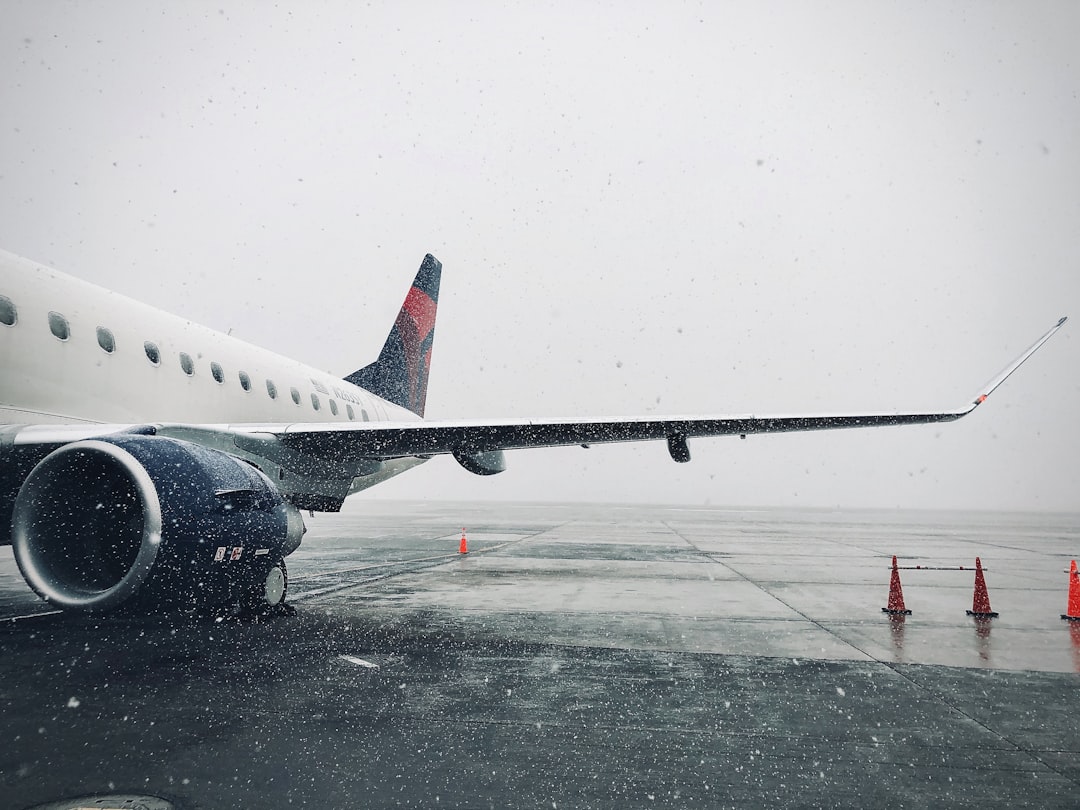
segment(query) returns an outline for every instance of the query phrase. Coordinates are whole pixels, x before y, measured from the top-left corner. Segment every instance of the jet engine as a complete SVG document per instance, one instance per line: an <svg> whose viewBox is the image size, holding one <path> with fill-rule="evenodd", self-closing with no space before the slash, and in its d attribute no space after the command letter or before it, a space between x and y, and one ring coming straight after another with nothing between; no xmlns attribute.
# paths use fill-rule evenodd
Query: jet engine
<svg viewBox="0 0 1080 810"><path fill-rule="evenodd" d="M281 603L287 586L284 558L298 547L305 531L301 515L257 468L227 454L184 441L133 434L75 442L56 449L33 468L18 491L12 518L12 544L16 561L25 579L37 593L59 608L82 611L108 611L125 604L151 609L237 604L254 608Z"/></svg>

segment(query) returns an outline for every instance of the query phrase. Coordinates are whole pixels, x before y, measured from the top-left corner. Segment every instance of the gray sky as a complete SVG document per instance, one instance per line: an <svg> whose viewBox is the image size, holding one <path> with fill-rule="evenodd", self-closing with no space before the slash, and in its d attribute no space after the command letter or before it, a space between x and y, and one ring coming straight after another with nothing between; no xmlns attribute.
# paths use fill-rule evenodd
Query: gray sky
<svg viewBox="0 0 1080 810"><path fill-rule="evenodd" d="M1064 3L500 4L72 3L4 1L0 13L0 246L343 375L373 360L425 251L443 260L444 274L428 404L429 418L860 411L958 405L1064 313L1076 318L973 416L949 426L692 441L689 465L671 463L663 444L514 452L503 476L478 479L444 458L373 491L376 497L567 499L765 505L1076 509L1080 439L1080 64L1075 45L1080 5Z"/></svg>

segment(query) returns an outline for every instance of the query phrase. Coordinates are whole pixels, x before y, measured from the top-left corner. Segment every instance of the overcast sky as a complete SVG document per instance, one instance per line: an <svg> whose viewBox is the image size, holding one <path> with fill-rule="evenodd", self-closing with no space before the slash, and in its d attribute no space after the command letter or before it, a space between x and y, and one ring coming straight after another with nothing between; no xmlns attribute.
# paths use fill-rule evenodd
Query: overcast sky
<svg viewBox="0 0 1080 810"><path fill-rule="evenodd" d="M370 3L76 3L3 1L0 16L0 247L343 375L374 360L421 258L431 251L445 264L428 403L428 418L882 411L959 405L1062 315L1077 317L972 416L953 425L691 441L692 463L673 464L663 444L512 452L502 476L477 478L443 457L364 496L678 502L693 504L1076 510L1080 451L1080 4L1063 3Z"/></svg>

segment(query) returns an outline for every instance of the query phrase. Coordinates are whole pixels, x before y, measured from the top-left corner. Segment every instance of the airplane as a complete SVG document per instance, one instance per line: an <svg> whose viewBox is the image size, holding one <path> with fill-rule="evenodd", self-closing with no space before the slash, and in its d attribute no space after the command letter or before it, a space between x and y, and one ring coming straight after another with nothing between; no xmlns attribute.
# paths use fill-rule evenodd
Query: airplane
<svg viewBox="0 0 1080 810"><path fill-rule="evenodd" d="M376 361L340 378L9 253L0 250L0 545L11 544L17 565L30 588L55 607L72 612L155 611L214 604L257 613L283 609L288 586L285 558L299 546L306 530L300 510L335 512L349 495L382 482L439 455L449 454L473 474L490 475L505 471L504 450L662 439L675 462L690 461L689 438L950 422L968 415L1067 321L1063 318L960 407L930 412L771 416L712 416L534 420L424 421L442 264L430 254L424 258Z"/></svg>

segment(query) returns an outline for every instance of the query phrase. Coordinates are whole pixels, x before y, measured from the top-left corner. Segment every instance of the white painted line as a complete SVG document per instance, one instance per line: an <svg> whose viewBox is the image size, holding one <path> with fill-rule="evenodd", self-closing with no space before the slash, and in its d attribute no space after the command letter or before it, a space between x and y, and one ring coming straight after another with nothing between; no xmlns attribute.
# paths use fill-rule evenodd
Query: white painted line
<svg viewBox="0 0 1080 810"><path fill-rule="evenodd" d="M44 612L10 617L4 617L3 621L10 621L12 622L27 619L61 614L64 611L58 610Z"/></svg>
<svg viewBox="0 0 1080 810"><path fill-rule="evenodd" d="M380 668L378 664L352 656L346 655L338 656L343 660L353 664L376 670Z"/></svg>

